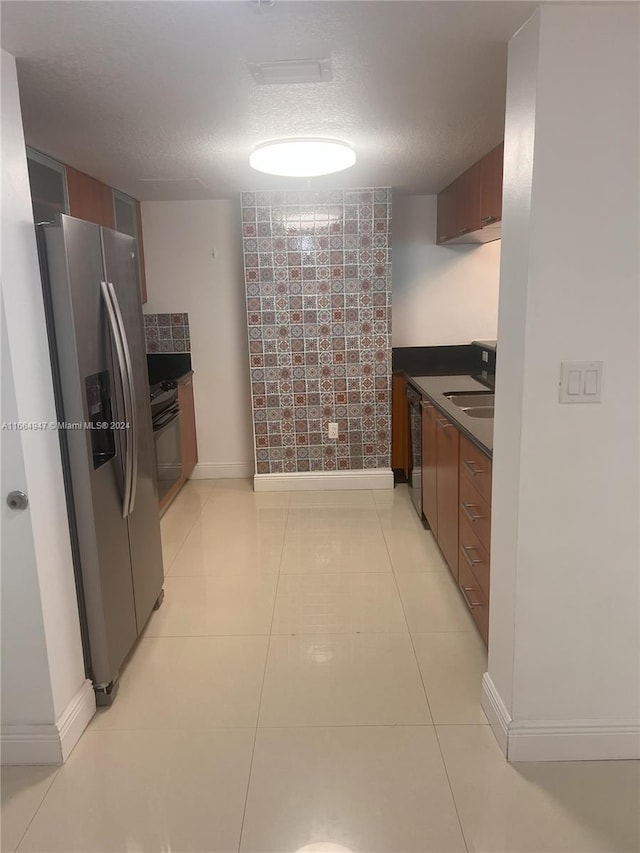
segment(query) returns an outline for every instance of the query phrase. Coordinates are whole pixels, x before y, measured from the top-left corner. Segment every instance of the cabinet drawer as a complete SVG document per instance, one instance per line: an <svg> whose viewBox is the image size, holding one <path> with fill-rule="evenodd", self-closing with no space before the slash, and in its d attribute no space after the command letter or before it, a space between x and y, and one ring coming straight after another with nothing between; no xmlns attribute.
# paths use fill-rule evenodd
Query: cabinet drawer
<svg viewBox="0 0 640 853"><path fill-rule="evenodd" d="M460 446L460 469L461 475L469 479L487 502L491 504L492 480L492 461L463 435L461 435Z"/></svg>
<svg viewBox="0 0 640 853"><path fill-rule="evenodd" d="M489 552L477 537L470 524L465 514L461 509L459 520L459 538L460 552L459 563L464 562L472 572L485 593L489 594L490 584L490 559Z"/></svg>
<svg viewBox="0 0 640 853"><path fill-rule="evenodd" d="M461 559L459 567L459 584L466 602L469 607L472 616L485 643L488 643L489 615L489 597L481 588L467 564L465 560Z"/></svg>
<svg viewBox="0 0 640 853"><path fill-rule="evenodd" d="M491 512L490 506L468 478L460 476L460 517L464 517L486 550L490 552Z"/></svg>

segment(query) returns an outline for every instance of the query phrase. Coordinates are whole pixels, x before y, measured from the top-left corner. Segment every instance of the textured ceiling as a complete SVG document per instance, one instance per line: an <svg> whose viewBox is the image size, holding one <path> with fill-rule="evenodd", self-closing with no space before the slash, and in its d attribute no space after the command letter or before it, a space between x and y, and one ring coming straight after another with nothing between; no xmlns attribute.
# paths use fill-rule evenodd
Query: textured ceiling
<svg viewBox="0 0 640 853"><path fill-rule="evenodd" d="M30 145L141 199L223 198L246 188L389 186L408 193L435 193L503 137L507 40L531 14L536 4L519 2L276 2L271 8L248 2L154 2L57 2L1 2L2 47L17 57L26 139ZM302 134L343 138L355 147L359 160L354 168L333 177L291 181L261 175L248 167L248 154L257 143L268 139ZM257 86L245 62L331 56L334 79L328 83Z"/></svg>

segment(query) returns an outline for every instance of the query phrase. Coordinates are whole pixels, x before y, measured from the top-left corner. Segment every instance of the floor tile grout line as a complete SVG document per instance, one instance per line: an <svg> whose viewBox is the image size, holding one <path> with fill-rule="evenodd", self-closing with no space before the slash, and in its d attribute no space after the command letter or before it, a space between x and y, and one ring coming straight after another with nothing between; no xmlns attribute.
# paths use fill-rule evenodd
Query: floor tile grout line
<svg viewBox="0 0 640 853"><path fill-rule="evenodd" d="M14 849L17 853L19 850L33 822L37 816L43 804L59 774L63 765L60 765L55 771L49 785L47 787L45 792L23 832L18 843Z"/></svg>
<svg viewBox="0 0 640 853"><path fill-rule="evenodd" d="M270 650L273 622L274 622L277 599L286 535L286 531L289 517L291 494L289 492L289 499L287 502L287 512L284 527L277 577L276 586L273 603L270 627L267 641L263 673L256 716L256 724L247 779L247 784L244 804L238 839L238 853L241 851L243 834L251 782L257 737L259 729L260 714Z"/></svg>
<svg viewBox="0 0 640 853"><path fill-rule="evenodd" d="M454 806L460 829L467 853L470 848L464 828L455 794L453 788L449 772L442 748L438 732L438 726L434 724L434 732L440 754L443 767Z"/></svg>
<svg viewBox="0 0 640 853"><path fill-rule="evenodd" d="M312 729L335 728L401 728L405 727L420 728L434 728L438 726L472 727L476 728L484 724L462 724L454 723L450 724L417 722L388 722L336 723L329 722L302 724L298 723L272 724L258 726L242 725L219 725L208 727L197 726L189 730L189 734L196 733L203 735L213 732L236 731L247 731L279 729ZM89 737L127 733L142 733L160 736L170 733L181 734L185 731L181 727L156 728L92 728L84 733Z"/></svg>
<svg viewBox="0 0 640 853"><path fill-rule="evenodd" d="M405 608L392 560L387 541L385 536L385 545L392 568L396 588L401 605L404 618L406 623L412 650L414 655L414 659L423 689L423 691L431 719L433 722L433 716L428 696L414 643Z"/></svg>
<svg viewBox="0 0 640 853"><path fill-rule="evenodd" d="M279 637L304 637L323 638L337 636L391 636L395 635L404 636L410 632L398 630L391 631L359 630L346 631L316 632L304 630L306 631L286 632L279 631L267 633L239 633L221 634L217 633L209 634L181 634L147 635L139 640L154 639L152 640L192 639L261 638L270 636Z"/></svg>
<svg viewBox="0 0 640 853"><path fill-rule="evenodd" d="M458 808L458 804L454 793L437 731L437 727L432 714L431 707L429 702L428 693L416 650L413 635L407 620L407 624L410 640L423 689L433 726L434 733L438 747L443 768L451 796L463 841L463 842L468 853L469 848ZM403 610L406 620L406 613L404 607L404 602L400 593L400 589L397 580L395 569L391 561L395 579ZM388 551L388 544L385 535L385 542ZM389 559L391 560L391 556L389 552Z"/></svg>

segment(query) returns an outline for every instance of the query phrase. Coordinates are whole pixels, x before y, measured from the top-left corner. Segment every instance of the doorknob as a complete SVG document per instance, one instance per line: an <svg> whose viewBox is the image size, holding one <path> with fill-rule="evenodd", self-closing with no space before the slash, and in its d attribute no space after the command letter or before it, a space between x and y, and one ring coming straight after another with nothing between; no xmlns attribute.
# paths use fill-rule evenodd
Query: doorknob
<svg viewBox="0 0 640 853"><path fill-rule="evenodd" d="M8 493L6 502L10 508L17 511L26 509L28 505L28 497L24 492L17 490Z"/></svg>

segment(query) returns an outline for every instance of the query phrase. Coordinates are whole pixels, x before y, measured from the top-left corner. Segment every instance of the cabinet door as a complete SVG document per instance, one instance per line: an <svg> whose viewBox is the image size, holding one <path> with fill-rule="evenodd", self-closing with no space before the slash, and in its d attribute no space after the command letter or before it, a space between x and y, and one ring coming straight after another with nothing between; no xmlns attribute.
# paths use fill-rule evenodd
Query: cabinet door
<svg viewBox="0 0 640 853"><path fill-rule="evenodd" d="M459 473L459 430L439 413L436 418L437 482L437 541L454 577L458 580L458 509L459 489L458 485Z"/></svg>
<svg viewBox="0 0 640 853"><path fill-rule="evenodd" d="M480 180L481 191L480 198L480 225L484 227L501 220L502 212L503 157L504 151L504 142L500 144L481 159L480 164L481 173Z"/></svg>
<svg viewBox="0 0 640 853"><path fill-rule="evenodd" d="M69 213L66 174L64 165L33 150L27 148L27 162L34 219L35 223L53 222L57 213Z"/></svg>
<svg viewBox="0 0 640 853"><path fill-rule="evenodd" d="M144 262L144 256L140 210L139 202L127 195L117 190L112 190L115 229L134 237L137 241L138 253L138 280L142 303L144 304L147 300L146 282Z"/></svg>
<svg viewBox="0 0 640 853"><path fill-rule="evenodd" d="M114 225L114 219L111 188L97 180L68 166L66 170L69 202L69 211L72 216L113 229Z"/></svg>
<svg viewBox="0 0 640 853"><path fill-rule="evenodd" d="M437 422L438 412L432 404L423 401L422 406L422 501L423 513L436 539L438 535L438 509L437 486Z"/></svg>
<svg viewBox="0 0 640 853"><path fill-rule="evenodd" d="M460 509L466 518L477 537L486 549L490 552L491 524L491 508L470 479L461 474L460 481Z"/></svg>
<svg viewBox="0 0 640 853"><path fill-rule="evenodd" d="M191 474L197 462L197 445L193 388L192 377L190 376L179 383L178 388L179 402L181 418L182 481L186 480Z"/></svg>
<svg viewBox="0 0 640 853"><path fill-rule="evenodd" d="M478 583L476 578L465 561L461 560L460 565L459 580L459 584L472 616L478 628L480 634L486 644L488 643L489 621L489 597Z"/></svg>
<svg viewBox="0 0 640 853"><path fill-rule="evenodd" d="M461 478L465 477L471 481L489 505L491 504L492 482L492 461L463 435L460 436L460 470Z"/></svg>
<svg viewBox="0 0 640 853"><path fill-rule="evenodd" d="M437 242L441 243L453 238L457 235L456 214L456 182L453 182L438 194L437 201Z"/></svg>
<svg viewBox="0 0 640 853"><path fill-rule="evenodd" d="M394 374L392 380L392 469L406 471L408 464L408 418L406 394L406 378L400 374Z"/></svg>
<svg viewBox="0 0 640 853"><path fill-rule="evenodd" d="M116 190L112 190L114 219L114 229L137 239L136 203L134 199L127 195Z"/></svg>
<svg viewBox="0 0 640 853"><path fill-rule="evenodd" d="M463 173L456 181L456 235L460 236L480 229L480 162L477 162Z"/></svg>

